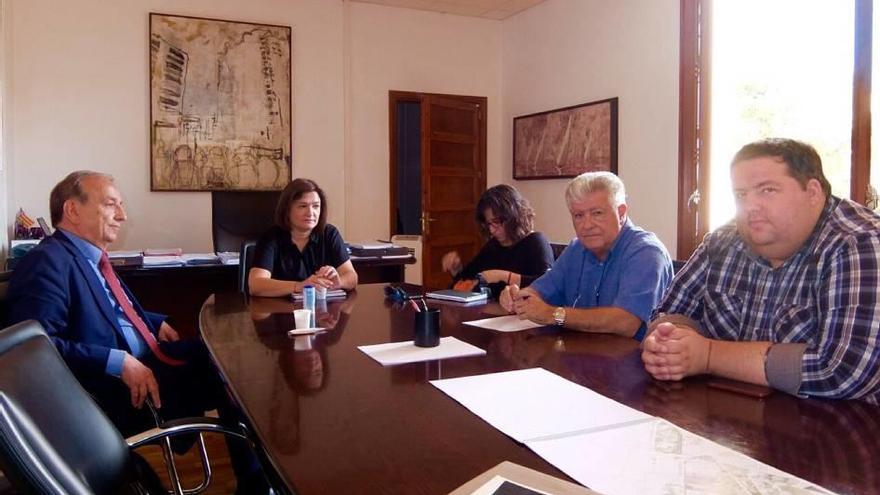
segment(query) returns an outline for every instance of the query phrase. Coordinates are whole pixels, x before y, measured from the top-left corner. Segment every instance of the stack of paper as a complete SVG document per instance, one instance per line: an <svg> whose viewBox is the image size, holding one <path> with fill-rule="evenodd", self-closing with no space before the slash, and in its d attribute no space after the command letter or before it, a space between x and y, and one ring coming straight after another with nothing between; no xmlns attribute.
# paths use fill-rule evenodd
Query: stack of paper
<svg viewBox="0 0 880 495"><path fill-rule="evenodd" d="M432 381L435 386L504 433L523 443L546 460L582 484L605 494L736 493L830 493L822 488L682 429L666 421L637 411L542 369L538 368L462 378Z"/></svg>
<svg viewBox="0 0 880 495"><path fill-rule="evenodd" d="M223 265L238 265L240 262L240 254L237 252L217 252L216 254L220 260Z"/></svg>
<svg viewBox="0 0 880 495"><path fill-rule="evenodd" d="M325 299L334 299L345 298L347 295L346 291L342 289L335 289L333 290L327 290L326 294ZM294 293L293 297L295 301L303 301L303 293Z"/></svg>
<svg viewBox="0 0 880 495"><path fill-rule="evenodd" d="M426 293L426 297L443 300L466 303L478 301L486 301L488 296L486 293L480 292L461 291L450 289L439 290Z"/></svg>
<svg viewBox="0 0 880 495"><path fill-rule="evenodd" d="M107 253L112 266L143 266L143 254L139 251L111 251Z"/></svg>
<svg viewBox="0 0 880 495"><path fill-rule="evenodd" d="M184 265L184 262L181 256L145 256L144 258L143 265L149 267L178 266Z"/></svg>

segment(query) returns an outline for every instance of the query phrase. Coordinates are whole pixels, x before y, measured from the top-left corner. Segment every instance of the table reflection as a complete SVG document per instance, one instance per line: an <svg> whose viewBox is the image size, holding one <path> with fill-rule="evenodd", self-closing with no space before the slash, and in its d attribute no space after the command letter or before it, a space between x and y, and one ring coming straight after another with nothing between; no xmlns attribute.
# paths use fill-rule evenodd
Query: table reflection
<svg viewBox="0 0 880 495"><path fill-rule="evenodd" d="M302 305L281 298L244 298L237 294L216 294L203 305L201 331L214 358L281 477L300 493L343 493L355 486L363 493L446 493L504 459L561 477L566 476L428 384L429 380L541 367L595 391L792 474L842 493L880 493L880 479L874 467L880 459L880 407L859 402L800 399L778 392L763 400L708 387L706 378L698 377L672 383L654 381L642 368L638 343L630 339L545 327L512 333L498 332L462 325L464 321L486 318L498 311L497 304L470 307L429 302L430 307L441 307L441 336L452 336L486 350L487 355L383 367L360 351L357 346L413 339L414 309L385 300L381 286L367 285L340 301L331 301L316 308L317 323L329 330L309 336L288 337L287 331L294 328L293 311Z"/></svg>

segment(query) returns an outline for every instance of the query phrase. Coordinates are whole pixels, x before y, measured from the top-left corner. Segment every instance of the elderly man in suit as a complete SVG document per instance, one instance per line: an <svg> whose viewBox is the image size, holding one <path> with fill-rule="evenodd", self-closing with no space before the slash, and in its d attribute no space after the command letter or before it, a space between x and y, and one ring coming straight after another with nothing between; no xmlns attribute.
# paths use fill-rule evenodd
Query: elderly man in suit
<svg viewBox="0 0 880 495"><path fill-rule="evenodd" d="M78 171L70 174L53 188L50 197L51 220L57 231L22 259L14 271L9 290L10 323L32 319L42 324L69 367L125 436L146 428L151 418L144 404L148 397L166 419L202 414L206 410L217 408L223 418L238 419L219 378L211 367L205 346L198 340L182 340L162 315L145 311L118 278L109 262L106 250L115 239L127 218L121 196L111 176L91 171ZM254 456L238 442L229 442L230 452L242 494L264 491L265 481Z"/></svg>

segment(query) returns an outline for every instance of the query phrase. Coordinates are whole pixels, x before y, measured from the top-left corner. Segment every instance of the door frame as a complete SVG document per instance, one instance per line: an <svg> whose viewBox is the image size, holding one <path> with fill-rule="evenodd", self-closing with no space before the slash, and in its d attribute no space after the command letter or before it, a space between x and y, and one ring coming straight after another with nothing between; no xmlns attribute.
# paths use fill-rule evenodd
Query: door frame
<svg viewBox="0 0 880 495"><path fill-rule="evenodd" d="M395 214L399 199L397 192L398 185L397 176L399 164L397 153L398 140L396 130L398 123L398 118L396 110L398 102L417 102L424 106L425 96L456 99L462 101L480 105L483 116L479 130L480 136L479 159L482 165L482 190L485 191L487 186L487 138L488 114L487 97L436 93L390 90L388 94L389 108L389 197L390 201L388 214L389 228L389 238L397 233L397 223ZM428 130L423 125L420 131L420 141L424 144ZM426 157L422 153L420 166L424 175ZM423 263L422 268L423 281L427 280L426 275L427 266ZM422 195L422 205L424 208L424 195Z"/></svg>

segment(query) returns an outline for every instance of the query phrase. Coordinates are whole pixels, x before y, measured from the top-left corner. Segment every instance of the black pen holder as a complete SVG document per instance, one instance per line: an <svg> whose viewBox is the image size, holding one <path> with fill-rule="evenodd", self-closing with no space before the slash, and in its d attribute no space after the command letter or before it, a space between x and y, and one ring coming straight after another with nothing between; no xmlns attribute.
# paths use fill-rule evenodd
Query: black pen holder
<svg viewBox="0 0 880 495"><path fill-rule="evenodd" d="M414 328L414 345L420 347L434 347L439 345L440 333L440 309L428 309L415 313Z"/></svg>

